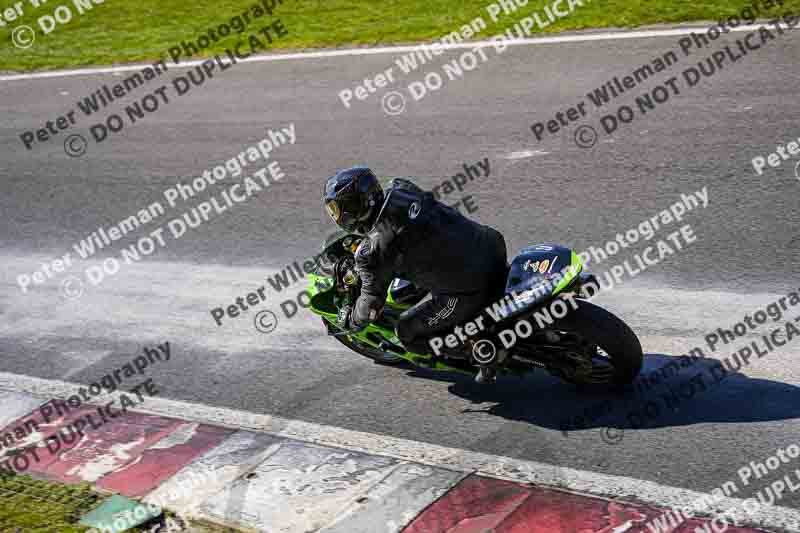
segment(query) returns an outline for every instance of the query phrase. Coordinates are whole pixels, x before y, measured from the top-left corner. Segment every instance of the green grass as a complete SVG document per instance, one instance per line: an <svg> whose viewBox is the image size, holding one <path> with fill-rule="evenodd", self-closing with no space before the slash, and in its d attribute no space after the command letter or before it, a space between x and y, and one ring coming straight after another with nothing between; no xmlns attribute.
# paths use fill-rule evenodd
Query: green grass
<svg viewBox="0 0 800 533"><path fill-rule="evenodd" d="M90 484L66 485L35 479L26 475L0 475L0 533L85 533L90 529L78 523L82 516L102 504L105 497L93 490ZM205 533L237 533L237 530L205 522L193 522L193 531ZM148 533L156 523L160 524L159 531L168 531L164 519L177 520L169 510L166 516L130 530L131 533Z"/></svg>
<svg viewBox="0 0 800 533"><path fill-rule="evenodd" d="M76 486L66 486L33 479L27 476L0 476L0 531L16 532L17 528L23 533L73 533L84 532L89 529L77 523L83 515L101 503L102 496L94 492L88 484Z"/></svg>
<svg viewBox="0 0 800 533"><path fill-rule="evenodd" d="M20 71L155 60L167 56L167 49L183 40L192 40L203 30L217 26L254 4L255 0L105 0L87 12L43 36L35 21L42 15L50 14L61 4L69 5L76 12L71 0L50 0L36 9L29 0L23 0L24 16L1 29L4 44L0 51L0 70ZM489 0L286 0L277 8L275 17L280 18L290 33L275 43L277 48L291 49L383 44L432 40L451 32L478 16L491 23L485 8ZM702 20L713 20L736 14L755 0L583 0L584 4L573 13L546 28L546 32L607 27L630 27L663 22L669 23ZM544 5L551 5L552 1L533 0L513 14L502 16L477 37L486 37L498 33L534 11L541 12ZM23 50L12 45L10 30L20 24L27 24L37 29L36 40L30 48ZM800 0L783 0L783 6L771 9L770 14L791 12L800 14ZM234 44L238 39L232 35L212 48L217 52ZM268 18L263 17L249 28L258 30ZM15 0L5 0L2 5L11 6Z"/></svg>

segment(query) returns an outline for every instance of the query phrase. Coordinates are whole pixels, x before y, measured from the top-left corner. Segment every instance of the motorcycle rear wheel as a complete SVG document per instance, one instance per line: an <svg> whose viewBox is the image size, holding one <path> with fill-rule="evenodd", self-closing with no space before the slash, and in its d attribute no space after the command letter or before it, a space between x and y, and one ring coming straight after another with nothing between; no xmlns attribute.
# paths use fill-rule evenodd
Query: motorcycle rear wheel
<svg viewBox="0 0 800 533"><path fill-rule="evenodd" d="M641 370L643 362L643 353L639 339L625 322L605 309L585 301L578 300L578 308L572 310L562 319L553 324L552 330L571 333L580 337L589 349L592 365L592 373L588 376L576 376L560 375L564 380L579 386L624 386L633 382Z"/></svg>

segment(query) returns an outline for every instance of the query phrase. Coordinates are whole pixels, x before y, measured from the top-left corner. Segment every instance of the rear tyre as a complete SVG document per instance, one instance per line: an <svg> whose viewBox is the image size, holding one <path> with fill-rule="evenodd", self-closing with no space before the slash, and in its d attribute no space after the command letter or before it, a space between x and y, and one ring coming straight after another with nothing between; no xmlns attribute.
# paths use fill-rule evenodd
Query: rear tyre
<svg viewBox="0 0 800 533"><path fill-rule="evenodd" d="M626 323L616 316L602 308L586 301L575 300L578 309L573 309L562 319L556 322L552 329L576 334L581 338L591 353L587 354L592 358L593 375L596 371L607 377L606 385L622 386L632 383L641 370L643 362L643 354L640 342L636 335ZM578 385L599 385L598 380L578 379L562 376L565 380Z"/></svg>
<svg viewBox="0 0 800 533"><path fill-rule="evenodd" d="M374 361L379 364L394 366L402 364L405 360L398 355L391 352L381 350L371 346L356 339L351 339L351 337L336 336L334 338L351 350ZM335 329L327 320L323 319L323 322L329 332L335 332Z"/></svg>

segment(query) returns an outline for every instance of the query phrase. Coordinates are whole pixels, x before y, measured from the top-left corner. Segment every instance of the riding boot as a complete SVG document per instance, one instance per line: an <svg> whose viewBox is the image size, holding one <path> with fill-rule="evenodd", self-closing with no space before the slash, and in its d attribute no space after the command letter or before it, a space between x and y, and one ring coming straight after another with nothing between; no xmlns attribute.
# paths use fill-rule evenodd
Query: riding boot
<svg viewBox="0 0 800 533"><path fill-rule="evenodd" d="M479 367L479 371L475 378L475 382L479 384L484 385L492 384L496 382L496 370L494 365L484 365Z"/></svg>
<svg viewBox="0 0 800 533"><path fill-rule="evenodd" d="M508 355L507 350L500 348L502 349L496 350L496 356L493 360L488 362L485 364L480 364L478 373L475 377L475 382L479 384L492 384L496 382L497 368L500 365L504 362Z"/></svg>

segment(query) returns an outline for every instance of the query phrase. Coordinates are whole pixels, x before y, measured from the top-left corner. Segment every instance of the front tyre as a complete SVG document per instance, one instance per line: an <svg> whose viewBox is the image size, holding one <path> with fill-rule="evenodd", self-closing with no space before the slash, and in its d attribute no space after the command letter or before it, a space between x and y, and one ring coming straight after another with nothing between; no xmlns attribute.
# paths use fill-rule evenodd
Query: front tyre
<svg viewBox="0 0 800 533"><path fill-rule="evenodd" d="M582 300L575 300L577 308L572 310L562 319L555 324L553 329L577 336L588 350L584 354L591 363L591 374L565 375L560 376L567 381L579 385L589 385L608 384L620 386L632 383L641 370L643 362L643 354L640 342L636 335L626 323L613 314L598 306Z"/></svg>
<svg viewBox="0 0 800 533"><path fill-rule="evenodd" d="M388 351L384 351L362 342L355 338L339 336L333 337L343 344L351 350L359 354L369 358L379 364L390 365L398 365L404 362L403 358L396 354ZM335 328L326 320L322 319L329 333L335 332Z"/></svg>

